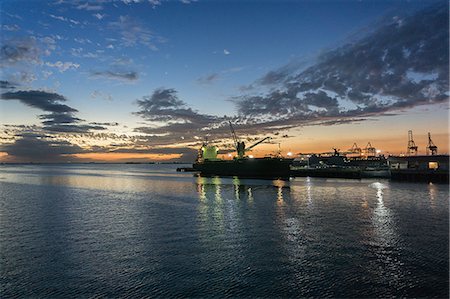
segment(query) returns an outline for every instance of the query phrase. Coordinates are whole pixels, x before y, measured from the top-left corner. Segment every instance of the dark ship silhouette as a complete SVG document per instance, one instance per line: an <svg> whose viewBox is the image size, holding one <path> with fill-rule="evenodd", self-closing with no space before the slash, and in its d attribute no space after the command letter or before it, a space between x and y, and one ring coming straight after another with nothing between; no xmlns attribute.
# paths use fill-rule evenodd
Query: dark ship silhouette
<svg viewBox="0 0 450 299"><path fill-rule="evenodd" d="M230 121L230 127L237 155L231 160L224 160L217 157L218 148L205 142L200 149L197 159L193 165L193 169L200 172L200 176L233 176L249 178L288 178L290 175L290 166L293 162L293 158L285 158L280 155L273 157L254 158L250 155L247 156L246 153L258 145L271 138L267 137L247 147L244 141L240 141L235 132Z"/></svg>

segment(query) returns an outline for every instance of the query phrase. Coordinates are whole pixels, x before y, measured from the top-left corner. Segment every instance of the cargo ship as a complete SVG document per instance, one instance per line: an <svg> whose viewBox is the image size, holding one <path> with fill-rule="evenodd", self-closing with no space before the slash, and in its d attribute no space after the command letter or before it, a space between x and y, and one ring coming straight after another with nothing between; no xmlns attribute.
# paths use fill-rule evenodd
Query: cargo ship
<svg viewBox="0 0 450 299"><path fill-rule="evenodd" d="M196 160L193 165L193 169L199 172L201 176L233 176L249 178L289 178L290 174L290 167L294 158L285 158L280 155L273 157L254 158L246 153L256 146L271 138L269 136L246 148L245 142L239 140L230 121L230 127L236 151L236 156L230 160L226 160L218 158L218 148L205 142L200 149Z"/></svg>

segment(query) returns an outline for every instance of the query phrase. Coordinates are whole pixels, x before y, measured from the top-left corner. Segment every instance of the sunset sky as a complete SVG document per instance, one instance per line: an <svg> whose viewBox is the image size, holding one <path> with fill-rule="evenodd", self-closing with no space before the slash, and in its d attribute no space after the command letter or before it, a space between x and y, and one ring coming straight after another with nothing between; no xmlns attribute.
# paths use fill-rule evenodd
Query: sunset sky
<svg viewBox="0 0 450 299"><path fill-rule="evenodd" d="M449 1L169 1L159 0L39 1L6 1L1 2L1 41L0 162L148 161L169 160L192 162L205 137L223 150L230 150L232 142L228 122L232 122L238 135L249 144L269 135L273 142L255 147L254 155L260 156L277 151L279 142L282 152L329 152L334 147L347 151L355 141L362 148L369 142L385 154L399 154L406 151L408 130L412 130L420 153L424 154L429 131L440 153L449 153L449 80Z"/></svg>

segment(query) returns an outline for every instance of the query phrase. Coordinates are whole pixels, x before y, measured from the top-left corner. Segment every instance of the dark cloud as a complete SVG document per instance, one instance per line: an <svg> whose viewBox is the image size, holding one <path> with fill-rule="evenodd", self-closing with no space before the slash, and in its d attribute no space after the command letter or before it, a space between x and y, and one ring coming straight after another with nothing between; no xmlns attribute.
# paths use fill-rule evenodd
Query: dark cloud
<svg viewBox="0 0 450 299"><path fill-rule="evenodd" d="M96 71L91 73L92 76L95 77L103 78L122 81L134 81L138 80L139 77L137 72L133 71L115 71L109 70L107 71Z"/></svg>
<svg viewBox="0 0 450 299"><path fill-rule="evenodd" d="M120 124L117 122L91 122L88 124L92 125L101 126L117 126Z"/></svg>
<svg viewBox="0 0 450 299"><path fill-rule="evenodd" d="M45 125L61 124L74 123L81 121L82 120L78 118L69 113L52 113L50 114L40 115L39 118L45 121L41 122Z"/></svg>
<svg viewBox="0 0 450 299"><path fill-rule="evenodd" d="M8 81L0 80L0 89L5 89L12 90L17 88L19 86L16 84Z"/></svg>
<svg viewBox="0 0 450 299"><path fill-rule="evenodd" d="M105 130L106 128L100 125L82 124L83 120L75 116L77 110L67 105L60 103L68 100L64 96L56 93L37 90L31 90L27 91L22 91L8 92L1 94L1 99L6 100L18 100L28 106L40 109L46 112L50 112L52 113L40 115L39 117L42 121L43 126L42 129L50 132L71 133L86 133L92 130Z"/></svg>
<svg viewBox="0 0 450 299"><path fill-rule="evenodd" d="M97 126L78 124L65 124L53 123L55 124L50 124L43 127L44 130L52 132L63 133L86 133L90 131L91 130L106 130L106 128L101 126Z"/></svg>
<svg viewBox="0 0 450 299"><path fill-rule="evenodd" d="M18 100L28 106L40 109L44 111L58 113L77 112L77 110L64 104L58 103L61 102L68 101L65 97L59 94L55 93L38 90L31 90L27 91L20 91L1 93L1 99L6 100Z"/></svg>
<svg viewBox="0 0 450 299"><path fill-rule="evenodd" d="M74 116L73 113L52 113L50 114L40 115L39 118L43 120L42 122L44 130L52 132L65 133L87 133L91 130L104 130L107 128L97 124L82 124L83 120Z"/></svg>
<svg viewBox="0 0 450 299"><path fill-rule="evenodd" d="M320 121L331 118L339 119L365 116L387 114L393 111L414 107L419 105L439 103L448 101L449 53L448 5L436 5L409 16L398 16L384 23L364 37L338 48L326 52L319 57L316 63L305 69L286 66L277 70L269 72L250 87L258 87L270 86L271 90L267 94L247 95L236 98L235 101L240 115L264 123L276 122L274 118L282 119L286 125Z"/></svg>
<svg viewBox="0 0 450 299"><path fill-rule="evenodd" d="M196 127L201 126L205 126L217 120L216 116L211 116L198 113L187 106L183 101L179 100L175 89L168 89L160 88L155 90L151 96L147 96L142 99L137 101L140 111L133 113L140 116L147 120L152 121L181 122L187 126L191 125Z"/></svg>
<svg viewBox="0 0 450 299"><path fill-rule="evenodd" d="M72 158L66 156L69 155L83 152L83 149L66 141L48 140L37 136L25 135L22 138L18 139L13 143L0 145L0 151L8 153L8 161L14 162L58 162L70 160L75 160Z"/></svg>

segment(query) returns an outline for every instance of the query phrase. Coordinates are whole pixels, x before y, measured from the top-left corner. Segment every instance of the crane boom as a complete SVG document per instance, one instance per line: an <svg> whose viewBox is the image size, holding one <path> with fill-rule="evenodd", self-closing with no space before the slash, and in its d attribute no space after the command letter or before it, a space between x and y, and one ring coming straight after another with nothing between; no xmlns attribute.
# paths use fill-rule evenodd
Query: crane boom
<svg viewBox="0 0 450 299"><path fill-rule="evenodd" d="M231 132L236 149L237 148L239 140L238 139L234 129L232 125L231 121L229 121L229 124Z"/></svg>
<svg viewBox="0 0 450 299"><path fill-rule="evenodd" d="M269 139L271 139L271 137L265 137L265 138L257 142L245 149L247 151L251 150L253 148L263 142Z"/></svg>

